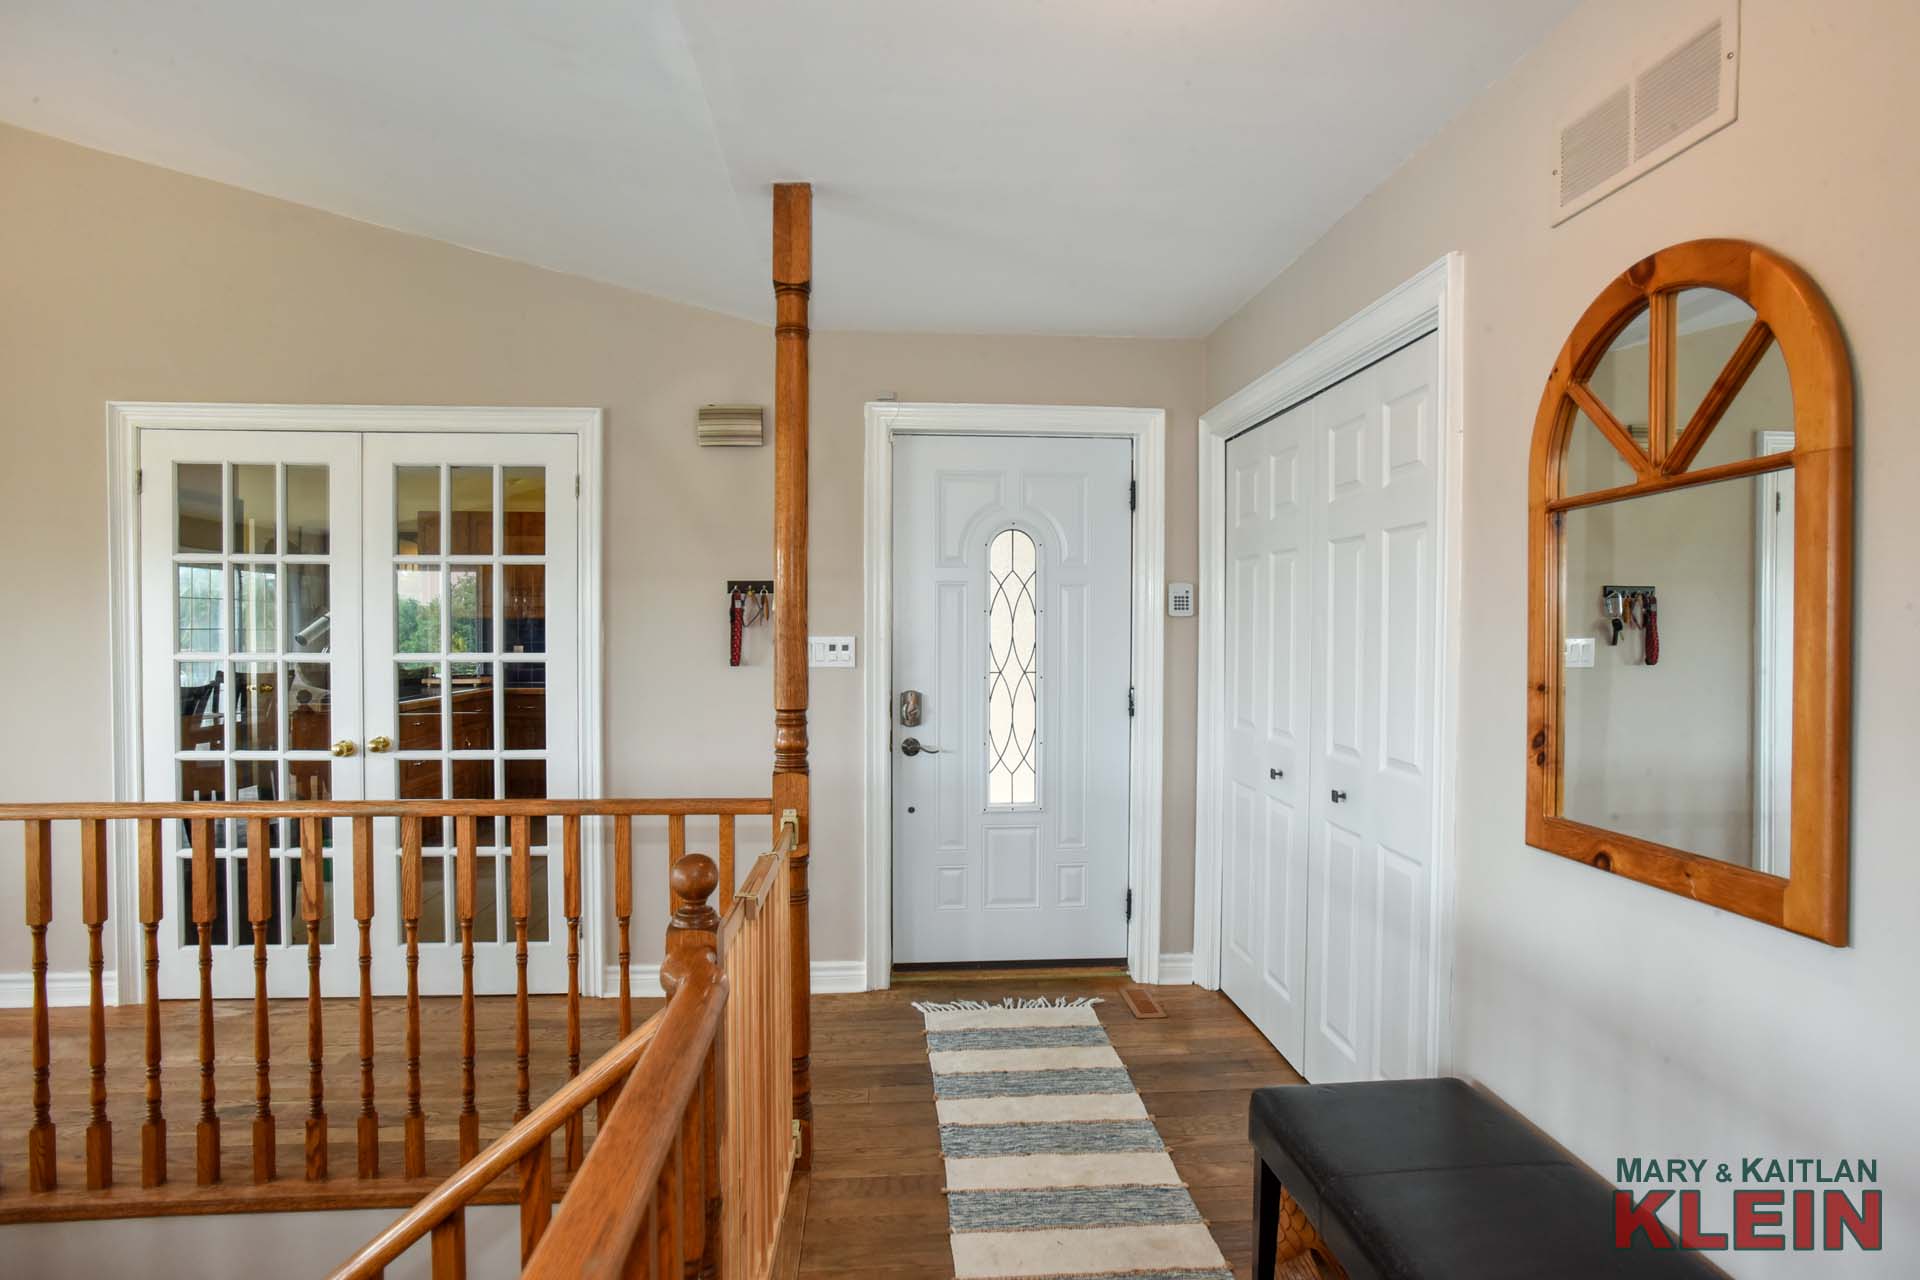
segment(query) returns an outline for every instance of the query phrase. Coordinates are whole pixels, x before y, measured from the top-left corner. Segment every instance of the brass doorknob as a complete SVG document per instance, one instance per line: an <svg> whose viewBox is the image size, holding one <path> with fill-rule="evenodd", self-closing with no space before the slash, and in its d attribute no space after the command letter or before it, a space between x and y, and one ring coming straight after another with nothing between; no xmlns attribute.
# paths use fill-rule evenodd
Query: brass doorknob
<svg viewBox="0 0 1920 1280"><path fill-rule="evenodd" d="M368 749L374 753L383 753L392 749L393 743L389 737L383 735L373 737L368 740Z"/></svg>
<svg viewBox="0 0 1920 1280"><path fill-rule="evenodd" d="M336 757L349 757L354 755L356 750L355 745L351 740L343 739L337 741L332 745L331 754Z"/></svg>

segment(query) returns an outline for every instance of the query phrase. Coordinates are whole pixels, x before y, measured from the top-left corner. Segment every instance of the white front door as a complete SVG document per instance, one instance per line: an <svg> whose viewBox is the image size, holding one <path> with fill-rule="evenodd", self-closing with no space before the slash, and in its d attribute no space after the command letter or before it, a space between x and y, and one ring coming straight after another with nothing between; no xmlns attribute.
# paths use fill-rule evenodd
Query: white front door
<svg viewBox="0 0 1920 1280"><path fill-rule="evenodd" d="M1223 988L1305 1076L1315 1082L1419 1076L1433 1071L1431 926L1436 828L1438 541L1437 337L1427 336L1228 443L1225 748L1221 971Z"/></svg>
<svg viewBox="0 0 1920 1280"><path fill-rule="evenodd" d="M1127 953L1132 444L1120 439L909 435L896 439L893 452L893 698L894 955L898 963L1120 959Z"/></svg>
<svg viewBox="0 0 1920 1280"><path fill-rule="evenodd" d="M235 800L575 796L580 794L576 439L570 435L154 430L141 432L142 655L146 798ZM251 995L254 938L244 828L215 829L213 956L216 995ZM504 822L479 822L474 981L479 992L514 990L515 961ZM450 823L426 827L419 983L428 995L461 990ZM558 823L533 823L530 834L529 985L534 991L565 988ZM326 823L321 937L323 990L345 994L358 986L350 827ZM197 938L189 917L191 849L184 823L169 825L161 994L186 997L198 991ZM375 823L375 986L382 994L404 991L397 822ZM271 833L273 877L262 922L270 954L306 948L297 828L277 823ZM304 963L268 963L271 994L305 994Z"/></svg>

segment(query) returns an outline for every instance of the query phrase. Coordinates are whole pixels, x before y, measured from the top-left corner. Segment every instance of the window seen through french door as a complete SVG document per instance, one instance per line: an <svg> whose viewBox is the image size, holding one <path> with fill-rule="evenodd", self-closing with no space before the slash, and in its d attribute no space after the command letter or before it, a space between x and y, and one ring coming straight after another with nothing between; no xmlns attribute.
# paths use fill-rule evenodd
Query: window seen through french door
<svg viewBox="0 0 1920 1280"><path fill-rule="evenodd" d="M141 432L141 631L145 797L156 800L516 799L580 794L576 446L574 435L203 430ZM301 953L267 966L271 995L305 994L308 927L298 909L302 891L297 823L273 823L267 918L251 919L245 824L215 828L215 918L211 928L216 995L251 995L256 928L270 951ZM516 974L508 889L508 823L480 820L474 938L476 991L511 992ZM461 989L451 821L425 824L419 974L424 993ZM357 989L358 948L349 822L323 824L322 988L345 995ZM557 823L533 822L528 982L535 991L565 988ZM198 993L197 939L189 916L191 843L184 823L168 825L160 990L168 998ZM374 825L374 982L382 994L404 991L398 823L382 819Z"/></svg>

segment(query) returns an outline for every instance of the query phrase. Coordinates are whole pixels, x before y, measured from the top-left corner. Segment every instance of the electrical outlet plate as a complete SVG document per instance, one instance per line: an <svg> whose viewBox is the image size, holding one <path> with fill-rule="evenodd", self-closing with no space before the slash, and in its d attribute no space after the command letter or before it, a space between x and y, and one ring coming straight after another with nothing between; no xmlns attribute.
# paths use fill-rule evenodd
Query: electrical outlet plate
<svg viewBox="0 0 1920 1280"><path fill-rule="evenodd" d="M818 668L851 668L855 666L855 636L808 636L808 666Z"/></svg>
<svg viewBox="0 0 1920 1280"><path fill-rule="evenodd" d="M1595 666L1596 650L1596 640L1591 637L1575 637L1566 639L1564 653L1564 667L1569 668L1591 668Z"/></svg>

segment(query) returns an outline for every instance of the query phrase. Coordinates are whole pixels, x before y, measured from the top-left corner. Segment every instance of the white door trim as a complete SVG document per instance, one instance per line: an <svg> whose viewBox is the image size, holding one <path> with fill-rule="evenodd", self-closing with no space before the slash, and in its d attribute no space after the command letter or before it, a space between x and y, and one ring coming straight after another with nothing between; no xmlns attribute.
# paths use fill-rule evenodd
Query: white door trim
<svg viewBox="0 0 1920 1280"><path fill-rule="evenodd" d="M1135 547L1132 568L1132 676L1137 711L1130 723L1129 885L1133 888L1133 912L1128 931L1128 968L1133 979L1147 984L1159 981L1163 743L1163 618L1165 530L1165 412L1159 409L873 402L865 407L864 547L866 664L863 715L866 978L868 990L889 988L892 963L892 728L891 615L892 441L899 434L1102 436L1132 440L1138 501L1134 516Z"/></svg>
<svg viewBox="0 0 1920 1280"><path fill-rule="evenodd" d="M603 795L601 554L604 412L597 408L227 404L112 401L106 405L109 519L109 609L111 656L112 756L114 800L137 801L143 798L140 653L140 545L137 507L142 429L203 430L564 434L576 436L580 491L578 501L579 666L582 691L578 741L582 799ZM110 866L118 1003L137 1003L145 998L137 918L135 852L129 833L110 823ZM598 996L606 946L600 910L587 910L582 923L583 995ZM597 829L583 833L583 894L591 904L602 901L602 840Z"/></svg>
<svg viewBox="0 0 1920 1280"><path fill-rule="evenodd" d="M1448 254L1202 415L1197 432L1200 556L1193 982L1217 990L1220 982L1221 854L1224 691L1226 440L1331 386L1430 331L1438 330L1442 432L1439 532L1441 550L1436 631L1437 687L1435 820L1436 840L1431 955L1434 1072L1443 1073L1450 1067L1454 897L1456 873L1455 804L1459 693L1461 536L1464 406L1464 256Z"/></svg>

